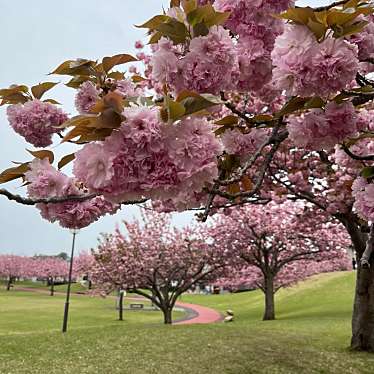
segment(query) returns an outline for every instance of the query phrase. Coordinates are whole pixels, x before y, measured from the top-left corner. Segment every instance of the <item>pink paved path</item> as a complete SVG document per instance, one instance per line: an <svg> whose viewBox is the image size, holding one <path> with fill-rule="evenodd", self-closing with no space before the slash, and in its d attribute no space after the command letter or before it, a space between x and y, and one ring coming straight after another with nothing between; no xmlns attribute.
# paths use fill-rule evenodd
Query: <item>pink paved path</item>
<svg viewBox="0 0 374 374"><path fill-rule="evenodd" d="M217 322L222 320L222 315L213 309L194 304L185 303L181 302L176 302L176 306L181 308L185 307L194 311L198 315L192 318L175 322L174 324L207 324Z"/></svg>
<svg viewBox="0 0 374 374"><path fill-rule="evenodd" d="M195 304L186 303L182 302L177 302L176 306L185 310L187 313L192 311L193 316L191 317L188 316L184 319L178 320L172 324L174 325L187 324L207 324L222 321L223 318L221 314L213 309ZM19 288L15 288L16 290L46 293L50 292L47 290L43 290L35 288L27 288L21 287ZM144 298L132 297L127 297L124 299L131 300L141 300ZM89 295L73 293L74 295L81 296L87 296ZM55 291L55 294L66 294L63 292L59 291Z"/></svg>

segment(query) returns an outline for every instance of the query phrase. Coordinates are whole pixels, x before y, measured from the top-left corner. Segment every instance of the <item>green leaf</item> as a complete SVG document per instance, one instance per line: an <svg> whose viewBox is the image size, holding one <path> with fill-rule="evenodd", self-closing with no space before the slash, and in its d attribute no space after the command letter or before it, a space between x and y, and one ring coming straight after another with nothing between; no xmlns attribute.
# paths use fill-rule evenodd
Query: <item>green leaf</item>
<svg viewBox="0 0 374 374"><path fill-rule="evenodd" d="M208 28L213 26L222 24L229 18L230 14L229 12L216 12L214 8L211 4L207 4L207 5L197 8L193 10L187 14L187 21L191 26L195 26L200 23L204 23Z"/></svg>
<svg viewBox="0 0 374 374"><path fill-rule="evenodd" d="M366 166L368 167L364 167L361 171L361 176L367 179L373 177L374 175L374 167L372 166Z"/></svg>
<svg viewBox="0 0 374 374"><path fill-rule="evenodd" d="M289 20L299 24L307 25L309 20L309 19L313 19L315 18L314 13L312 8L308 7L302 7L300 8L290 8L285 12L284 12L279 15L273 15L274 17Z"/></svg>
<svg viewBox="0 0 374 374"><path fill-rule="evenodd" d="M155 29L156 30L160 32L163 36L165 36L171 40L176 44L184 43L185 42L188 35L188 31L187 28L184 23L178 21L174 19L170 19L167 23L163 23L158 25Z"/></svg>
<svg viewBox="0 0 374 374"><path fill-rule="evenodd" d="M323 108L325 105L325 101L321 98L317 96L310 98L304 105L305 110L306 109L319 108Z"/></svg>
<svg viewBox="0 0 374 374"><path fill-rule="evenodd" d="M148 43L149 44L154 44L158 43L158 41L162 38L163 34L160 32L155 32L151 37Z"/></svg>
<svg viewBox="0 0 374 374"><path fill-rule="evenodd" d="M58 163L58 169L60 169L62 168L69 163L75 159L75 153L71 153L61 158L61 159Z"/></svg>
<svg viewBox="0 0 374 374"><path fill-rule="evenodd" d="M217 98L212 95L197 95L199 96L187 97L180 101L182 102L186 110L185 115L196 113L200 111L208 108L222 103L222 101L218 101L218 98ZM216 100L213 100L213 96ZM208 96L206 97L203 96Z"/></svg>
<svg viewBox="0 0 374 374"><path fill-rule="evenodd" d="M36 151L28 150L27 148L27 150L30 154L36 158L43 160L43 159L47 158L49 159L49 163L52 164L54 160L54 155L52 151L46 150L40 150Z"/></svg>
<svg viewBox="0 0 374 374"><path fill-rule="evenodd" d="M167 98L166 103L169 116L169 118L173 121L174 121L180 118L185 114L186 110L184 106L180 103L176 101L170 100L172 99Z"/></svg>
<svg viewBox="0 0 374 374"><path fill-rule="evenodd" d="M53 99L47 99L42 101L45 102L57 105L61 105L61 103Z"/></svg>
<svg viewBox="0 0 374 374"><path fill-rule="evenodd" d="M194 26L193 27L193 33L194 37L205 36L209 34L209 29L206 25L206 24L202 22L200 23L199 23Z"/></svg>
<svg viewBox="0 0 374 374"><path fill-rule="evenodd" d="M105 72L108 72L115 66L130 62L138 61L136 58L130 55L126 54L118 54L111 57L104 57L103 60L102 65Z"/></svg>
<svg viewBox="0 0 374 374"><path fill-rule="evenodd" d="M216 122L215 123L216 125L225 126L229 126L236 125L238 122L239 118L233 115L229 115Z"/></svg>
<svg viewBox="0 0 374 374"><path fill-rule="evenodd" d="M304 108L305 103L306 103L311 99L309 98L294 97L289 100L277 114L277 117L280 117L284 115L290 114L294 112Z"/></svg>
<svg viewBox="0 0 374 374"><path fill-rule="evenodd" d="M135 25L135 27L140 28L145 28L153 30L161 24L171 19L171 17L164 15L157 15L155 16L143 24L141 25Z"/></svg>
<svg viewBox="0 0 374 374"><path fill-rule="evenodd" d="M41 83L37 85L31 87L31 91L34 97L35 98L40 100L43 95L43 94L51 89L59 83L51 82L44 82L46 83Z"/></svg>
<svg viewBox="0 0 374 374"><path fill-rule="evenodd" d="M76 75L78 76L74 76L69 82L65 84L68 88L69 87L76 89L80 87L82 83L87 82L85 81L90 81L94 83L96 83L96 78L94 78L88 75Z"/></svg>

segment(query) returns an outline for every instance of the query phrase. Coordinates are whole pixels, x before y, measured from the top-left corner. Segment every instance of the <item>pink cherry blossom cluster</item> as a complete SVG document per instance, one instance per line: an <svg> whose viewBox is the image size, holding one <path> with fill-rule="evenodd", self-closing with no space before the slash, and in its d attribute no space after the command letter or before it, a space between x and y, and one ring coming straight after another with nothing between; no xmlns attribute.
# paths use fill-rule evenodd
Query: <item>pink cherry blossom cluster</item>
<svg viewBox="0 0 374 374"><path fill-rule="evenodd" d="M305 97L316 95L327 97L349 86L354 79L359 69L358 50L357 46L345 40L328 37L320 43L318 43L313 33L305 26L292 24L287 24L283 34L277 37L272 55L273 63L275 67L273 71L273 79L277 87L282 90L285 90L288 95L300 95Z"/></svg>
<svg viewBox="0 0 374 374"><path fill-rule="evenodd" d="M325 110L319 109L314 109L302 116L293 116L289 118L288 127L290 138L295 145L303 148L312 150L331 149L338 143L342 141L346 138L353 135L357 132L357 117L354 106L349 102L338 104L334 102L330 102L326 106Z"/></svg>
<svg viewBox="0 0 374 374"><path fill-rule="evenodd" d="M293 4L293 1L285 0L280 1L262 0L249 2L244 0L235 0L231 1L223 0L217 0L214 4L215 8L220 11L230 12L230 16L225 25L231 32L238 35L239 39L237 45L237 50L240 74L237 87L238 91L258 91L267 83L271 80L272 72L272 63L270 55L273 48L276 36L282 33L284 23L271 15L285 10Z"/></svg>
<svg viewBox="0 0 374 374"><path fill-rule="evenodd" d="M352 191L354 198L355 196L354 208L360 217L368 221L374 221L374 183L369 183L366 179L362 177L358 177L354 182L352 186Z"/></svg>
<svg viewBox="0 0 374 374"><path fill-rule="evenodd" d="M263 142L267 139L268 135L267 130L261 129L253 129L248 133L244 134L236 129L225 131L221 137L224 148L225 151L230 154L242 156L247 156L254 153Z"/></svg>
<svg viewBox="0 0 374 374"><path fill-rule="evenodd" d="M155 81L168 83L178 92L184 89L192 90L197 92L217 94L221 91L233 89L238 78L238 58L234 43L230 36L229 31L220 26L212 28L207 36L200 36L192 39L190 43L189 50L182 58L178 58L179 47L175 47L168 41L162 38L159 42L157 51L153 54L151 62L152 68L152 77Z"/></svg>
<svg viewBox="0 0 374 374"><path fill-rule="evenodd" d="M75 98L75 106L80 114L85 114L89 113L92 108L95 104L100 98L100 94L102 93L102 89L98 88L90 81L86 81L80 85ZM131 81L127 79L120 80L111 82L115 92L118 93L124 97L132 97L136 96L140 93L135 86Z"/></svg>
<svg viewBox="0 0 374 374"><path fill-rule="evenodd" d="M113 132L105 141L87 145L77 153L74 168L74 175L81 181L93 192L103 193L108 199L118 202L145 197L156 198L167 198L186 199L195 192L200 192L206 183L211 183L218 173L216 158L222 150L219 140L214 136L211 125L204 119L195 117L183 119L179 123L171 124L163 123L159 118L159 114L157 108L137 107L125 109L123 113L126 119L118 130Z"/></svg>
<svg viewBox="0 0 374 374"><path fill-rule="evenodd" d="M374 58L374 18L372 15L365 18L363 16L361 20L368 22L368 23L365 27L360 33L352 35L349 39L350 42L356 44L358 47L358 56L361 62L366 60Z"/></svg>
<svg viewBox="0 0 374 374"><path fill-rule="evenodd" d="M63 111L53 104L35 99L35 100L28 101L24 104L16 104L8 106L7 113L9 123L16 133L24 137L27 142L34 145L36 147L44 147L52 144L52 135L62 130L57 127L59 126L69 118L67 116Z"/></svg>
<svg viewBox="0 0 374 374"><path fill-rule="evenodd" d="M76 201L67 201L59 203L38 203L36 207L40 210L42 217L52 222L57 221L62 227L71 228L82 228L87 226L105 214L114 214L119 207L106 200L101 196L80 202ZM30 183L28 186L28 193L30 197L35 198L62 197L72 195L84 195L83 191L79 190L74 179L70 178L61 172L55 169L50 164L47 158L42 160L36 159L30 163L30 169L25 175L26 180Z"/></svg>

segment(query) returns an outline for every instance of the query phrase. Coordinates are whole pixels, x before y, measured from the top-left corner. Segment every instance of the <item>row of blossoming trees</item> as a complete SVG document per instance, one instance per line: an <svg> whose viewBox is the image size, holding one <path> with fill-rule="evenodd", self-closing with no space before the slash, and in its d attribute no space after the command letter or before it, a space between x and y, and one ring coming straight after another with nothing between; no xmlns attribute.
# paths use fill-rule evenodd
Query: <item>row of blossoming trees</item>
<svg viewBox="0 0 374 374"><path fill-rule="evenodd" d="M117 290L127 290L140 295L152 301L164 313L164 322L168 324L172 323L172 311L179 296L199 283L221 285L232 290L244 286L261 289L265 295L265 305L264 320L275 319L274 293L282 287L288 286L313 274L329 271L344 270L350 269L350 259L346 251L349 244L348 236L342 225L321 221L319 215L304 206L292 203L271 204L266 206L236 208L219 215L207 225L190 226L184 229L177 229L171 226L170 215L145 211L140 221L125 222L126 236L118 228L114 234L104 234L97 249L93 251L92 261L87 270L97 289L107 293Z"/></svg>
<svg viewBox="0 0 374 374"><path fill-rule="evenodd" d="M35 278L47 282L50 287L50 295L54 296L54 286L57 279L64 280L68 277L68 262L59 257L51 256L36 256L32 257L2 254L0 254L0 279L3 279L6 283L6 287L8 292L17 279L28 279ZM83 253L75 260L74 273L75 278L86 275L89 259L91 258L87 253Z"/></svg>
<svg viewBox="0 0 374 374"><path fill-rule="evenodd" d="M370 74L373 70L374 54L373 6L365 0L344 0L316 8L294 7L293 0L210 0L171 0L169 11L152 18L140 27L147 29L150 37L151 52L139 52L137 59L127 54L108 56L99 61L80 59L65 61L51 73L70 77L66 85L77 90L75 103L79 115L69 118L54 99L43 99L43 95L56 84L48 81L34 86L15 85L0 91L1 105L6 105L9 122L13 129L35 148L52 145L54 133L64 142L76 143L77 151L62 158L54 168L54 154L48 149L30 151L34 159L5 170L0 177L2 183L21 178L26 182L28 197L22 197L2 188L0 193L15 202L37 206L43 218L66 227L83 228L106 213L113 214L124 204L135 204L150 200L154 208L163 211L200 209L199 218L204 221L219 209L237 205L298 200L308 201L321 211L321 223L327 218L341 222L350 236L359 261L353 319L352 348L374 350L374 299L370 297L374 289L373 250L374 237L373 218L373 107L374 89ZM144 69L132 65L126 74L116 70L116 66L138 60L142 60ZM59 170L73 160L73 175L69 176Z"/></svg>

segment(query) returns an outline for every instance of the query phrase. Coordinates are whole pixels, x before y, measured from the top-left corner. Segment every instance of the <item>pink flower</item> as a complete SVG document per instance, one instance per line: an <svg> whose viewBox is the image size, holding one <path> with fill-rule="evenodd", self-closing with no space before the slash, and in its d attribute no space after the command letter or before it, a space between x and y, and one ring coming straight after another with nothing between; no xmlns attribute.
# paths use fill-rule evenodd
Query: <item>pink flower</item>
<svg viewBox="0 0 374 374"><path fill-rule="evenodd" d="M255 152L260 145L266 140L267 136L266 130L258 129L252 129L249 133L245 134L242 133L238 130L230 130L226 131L221 137L224 148L227 153L236 155L245 156L249 155Z"/></svg>
<svg viewBox="0 0 374 374"><path fill-rule="evenodd" d="M144 48L144 43L143 45L142 41L136 41L135 43L135 47L136 49L140 49Z"/></svg>
<svg viewBox="0 0 374 374"><path fill-rule="evenodd" d="M94 189L97 189L109 183L114 174L113 165L114 154L106 152L102 144L96 143L86 144L86 146L75 154L77 162L75 162L73 171L76 177L82 180L84 180L87 185Z"/></svg>
<svg viewBox="0 0 374 374"><path fill-rule="evenodd" d="M273 72L275 85L280 89L285 90L288 95L300 95L305 97L315 95L326 97L339 91L347 87L354 79L359 68L358 55L358 50L356 46L342 39L336 39L332 37L328 37L319 44L307 27L298 25L287 25L284 33L276 39L275 47L272 53L273 64L275 65Z"/></svg>
<svg viewBox="0 0 374 374"><path fill-rule="evenodd" d="M75 105L77 110L81 114L89 113L91 109L95 104L100 97L100 92L91 81L87 81L82 83L76 95L75 100Z"/></svg>
<svg viewBox="0 0 374 374"><path fill-rule="evenodd" d="M178 60L172 47L172 43L162 37L158 43L158 50L153 54L151 62L152 68L152 78L157 81L162 83L164 82L171 83L175 76L178 70Z"/></svg>
<svg viewBox="0 0 374 374"><path fill-rule="evenodd" d="M24 104L17 104L8 106L7 110L7 114L9 122L14 131L25 138L26 141L32 144L36 147L45 147L52 144L52 135L60 131L59 126L68 119L67 115L55 105L35 99Z"/></svg>
<svg viewBox="0 0 374 374"><path fill-rule="evenodd" d="M353 135L357 132L357 117L353 105L349 102L345 102L339 105L334 102L330 102L326 107L325 111L318 109L314 109L302 116L298 117L294 116L289 119L288 127L290 138L294 144L300 147L312 150L331 149L338 143L342 141L346 138Z"/></svg>
<svg viewBox="0 0 374 374"><path fill-rule="evenodd" d="M30 170L25 173L26 181L30 183L27 188L30 196L40 198L47 198L53 196L62 196L69 187L70 185L70 178L64 174L56 170L49 162L48 157L42 160L38 159L34 159L29 165Z"/></svg>
<svg viewBox="0 0 374 374"><path fill-rule="evenodd" d="M186 89L202 93L208 93L217 94L221 91L229 90L235 87L238 77L239 70L237 52L228 31L221 27L213 27L207 36L203 36L192 39L190 46L190 50L180 62L178 66L178 74L177 79L173 82L177 92Z"/></svg>

